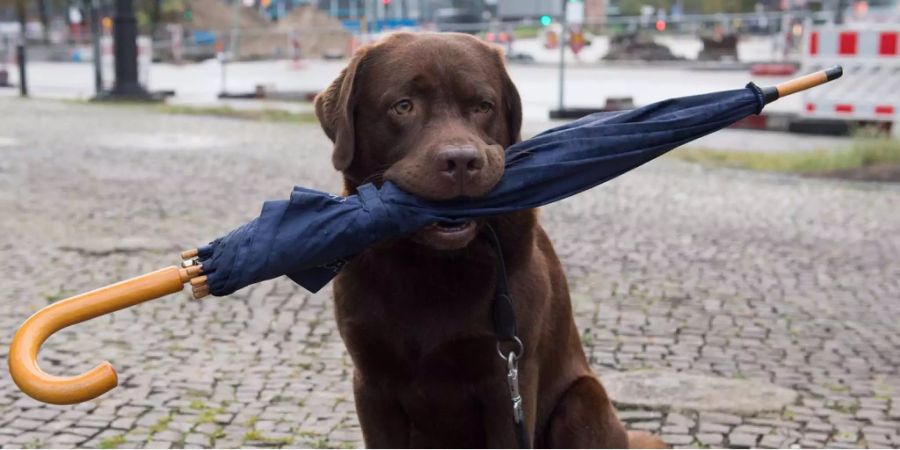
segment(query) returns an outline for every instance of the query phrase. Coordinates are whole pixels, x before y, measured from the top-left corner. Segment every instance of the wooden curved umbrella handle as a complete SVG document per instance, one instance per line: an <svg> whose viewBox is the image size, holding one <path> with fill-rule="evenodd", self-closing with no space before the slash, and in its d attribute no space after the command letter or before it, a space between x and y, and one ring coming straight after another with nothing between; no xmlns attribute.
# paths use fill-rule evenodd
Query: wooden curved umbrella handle
<svg viewBox="0 0 900 450"><path fill-rule="evenodd" d="M180 291L185 283L201 273L203 267L195 266L184 268L173 266L56 302L42 309L26 320L17 332L10 347L8 362L11 377L21 390L36 400L54 404L71 404L83 402L97 397L117 386L117 375L112 366L105 361L87 372L73 377L52 376L42 371L37 364L37 355L41 345L54 333L62 328L144 302Z"/></svg>

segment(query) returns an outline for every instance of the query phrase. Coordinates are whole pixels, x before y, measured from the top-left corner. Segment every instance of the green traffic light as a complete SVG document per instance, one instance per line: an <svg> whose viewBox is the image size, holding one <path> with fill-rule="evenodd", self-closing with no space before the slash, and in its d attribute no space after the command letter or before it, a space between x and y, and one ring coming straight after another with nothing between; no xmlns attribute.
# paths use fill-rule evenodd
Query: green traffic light
<svg viewBox="0 0 900 450"><path fill-rule="evenodd" d="M548 26L551 24L552 20L552 19L549 15L545 15L540 17L540 23L544 26Z"/></svg>

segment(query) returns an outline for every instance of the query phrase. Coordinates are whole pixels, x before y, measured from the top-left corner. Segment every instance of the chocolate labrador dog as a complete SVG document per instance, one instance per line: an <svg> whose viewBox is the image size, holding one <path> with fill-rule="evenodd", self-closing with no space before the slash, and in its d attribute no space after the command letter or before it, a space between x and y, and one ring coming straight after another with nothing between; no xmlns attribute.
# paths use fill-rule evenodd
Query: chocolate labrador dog
<svg viewBox="0 0 900 450"><path fill-rule="evenodd" d="M515 447L516 443L505 362L499 357L491 312L496 280L495 252L480 232L486 221L475 220L463 223L436 223L408 237L383 243L353 258L334 282L337 324L355 365L354 384L356 407L367 447ZM344 71L315 101L316 113L326 134L334 143L333 164L343 175L348 194L362 184L389 181L426 199L443 200L486 195L504 174L504 149L520 139L521 105L519 94L506 72L501 53L469 35L399 33L357 51ZM551 243L537 220L537 211L531 210L488 219L500 239L524 351L519 367L527 428L535 446L543 447L658 447L663 443L652 436L626 433L605 391L586 360L572 314L566 278Z"/></svg>

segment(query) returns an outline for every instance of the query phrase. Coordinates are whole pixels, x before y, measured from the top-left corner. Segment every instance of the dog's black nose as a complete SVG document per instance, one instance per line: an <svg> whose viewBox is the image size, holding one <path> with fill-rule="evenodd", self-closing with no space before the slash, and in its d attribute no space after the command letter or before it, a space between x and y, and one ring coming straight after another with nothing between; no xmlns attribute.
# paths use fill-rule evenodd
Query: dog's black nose
<svg viewBox="0 0 900 450"><path fill-rule="evenodd" d="M438 153L436 163L438 171L442 176L450 178L456 183L464 183L479 173L484 166L486 157L473 146L466 145L464 146L447 146Z"/></svg>

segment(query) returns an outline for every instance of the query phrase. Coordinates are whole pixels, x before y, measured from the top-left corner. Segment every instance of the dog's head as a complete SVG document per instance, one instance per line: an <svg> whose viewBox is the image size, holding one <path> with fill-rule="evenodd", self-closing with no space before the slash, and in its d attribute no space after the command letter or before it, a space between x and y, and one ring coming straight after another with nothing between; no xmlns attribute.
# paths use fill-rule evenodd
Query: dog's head
<svg viewBox="0 0 900 450"><path fill-rule="evenodd" d="M462 197L479 197L489 192L502 177L504 169L504 149L519 140L521 121L521 100L506 71L501 53L472 36L452 33L434 34L396 33L380 42L360 49L330 87L315 99L316 113L325 132L334 143L333 164L344 176L349 191L364 183L390 181L407 191L429 200L446 200ZM448 250L465 247L476 235L476 223L460 224L436 224L417 234L415 240L437 249Z"/></svg>

